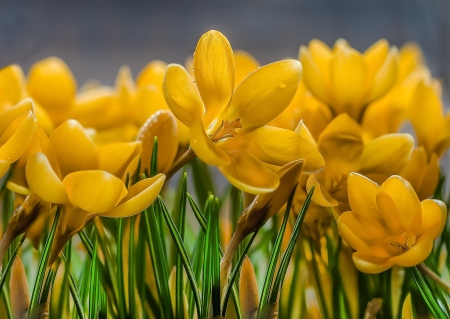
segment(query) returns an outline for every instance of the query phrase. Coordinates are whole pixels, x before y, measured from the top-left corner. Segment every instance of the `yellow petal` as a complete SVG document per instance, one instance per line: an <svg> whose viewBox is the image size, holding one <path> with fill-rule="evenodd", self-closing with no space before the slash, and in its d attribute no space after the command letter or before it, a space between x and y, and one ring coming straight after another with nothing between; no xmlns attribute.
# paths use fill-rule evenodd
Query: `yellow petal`
<svg viewBox="0 0 450 319"><path fill-rule="evenodd" d="M252 264L247 255L243 262L239 280L239 295L240 303L243 313L244 318L254 318L258 309L259 304L258 291L256 277L254 269Z"/></svg>
<svg viewBox="0 0 450 319"><path fill-rule="evenodd" d="M411 298L411 294L409 293L405 299L403 303L402 310L402 319L414 319L414 312L412 306Z"/></svg>
<svg viewBox="0 0 450 319"><path fill-rule="evenodd" d="M363 54L363 58L367 66L368 70L368 78L370 79L374 78L376 74L384 64L389 52L389 42L385 39L380 39L369 47Z"/></svg>
<svg viewBox="0 0 450 319"><path fill-rule="evenodd" d="M440 235L443 230L444 229L447 217L447 208L444 202L437 200L428 199L421 202L422 212L422 229L419 235L426 234L431 236L433 240Z"/></svg>
<svg viewBox="0 0 450 319"><path fill-rule="evenodd" d="M299 53L299 59L301 62L303 69L303 79L306 87L312 92L314 96L326 103L329 103L331 100L329 96L328 91L326 79L318 66L315 62L310 52L307 47L301 45Z"/></svg>
<svg viewBox="0 0 450 319"><path fill-rule="evenodd" d="M203 161L209 165L216 166L225 166L230 164L230 160L226 152L221 149L214 143L211 140L206 134L203 128L203 123L199 121L190 126L190 146L197 156Z"/></svg>
<svg viewBox="0 0 450 319"><path fill-rule="evenodd" d="M29 188L37 196L45 202L59 204L65 204L69 202L66 191L61 180L53 170L47 157L42 153L36 153L31 156L28 159L26 167L26 176Z"/></svg>
<svg viewBox="0 0 450 319"><path fill-rule="evenodd" d="M194 80L181 65L175 64L168 64L166 72L163 87L165 99L170 109L177 118L188 127L192 125L202 117L204 110L203 102Z"/></svg>
<svg viewBox="0 0 450 319"><path fill-rule="evenodd" d="M414 140L412 136L408 134L402 134L388 134L372 140L365 145L357 167L355 170L365 175L369 173L374 174L382 174L388 176L400 173L403 168L406 164L414 147Z"/></svg>
<svg viewBox="0 0 450 319"><path fill-rule="evenodd" d="M370 85L370 90L364 102L367 103L378 98L382 96L393 86L397 79L399 61L397 48L393 47L390 51L384 63L375 76L372 83Z"/></svg>
<svg viewBox="0 0 450 319"><path fill-rule="evenodd" d="M344 241L354 249L358 251L370 251L369 245L374 243L375 239L370 236L372 235L365 231L353 212L348 211L341 214L338 220L338 226L339 232Z"/></svg>
<svg viewBox="0 0 450 319"><path fill-rule="evenodd" d="M224 108L228 105L234 90L235 74L235 64L233 52L229 42L223 34L218 31L212 30L202 35L197 44L194 56L194 72L195 80L197 85L206 109L206 122L209 124L212 119Z"/></svg>
<svg viewBox="0 0 450 319"><path fill-rule="evenodd" d="M407 231L411 231L415 234L420 233L422 216L420 202L410 183L400 176L392 176L382 184L377 196L377 203L381 214L387 218L398 218L402 227Z"/></svg>
<svg viewBox="0 0 450 319"><path fill-rule="evenodd" d="M374 220L376 221L381 220L380 214L377 208L376 197L378 192L380 188L377 184L372 181L364 176L356 173L350 173L347 182L348 198L352 211L355 213L363 216L370 220Z"/></svg>
<svg viewBox="0 0 450 319"><path fill-rule="evenodd" d="M104 171L80 171L78 172L71 173L64 178L63 183L72 204L88 212L100 214L110 210L128 193L122 180Z"/></svg>
<svg viewBox="0 0 450 319"><path fill-rule="evenodd" d="M154 60L147 64L141 71L137 77L136 82L136 86L141 87L151 85L153 85L162 91L162 85L167 64L164 61Z"/></svg>
<svg viewBox="0 0 450 319"><path fill-rule="evenodd" d="M0 160L0 179L8 172L10 165L9 161L4 160Z"/></svg>
<svg viewBox="0 0 450 319"><path fill-rule="evenodd" d="M252 56L247 52L240 50L234 51L236 73L235 76L235 85L236 87L251 73L256 70L259 66L259 62Z"/></svg>
<svg viewBox="0 0 450 319"><path fill-rule="evenodd" d="M366 66L362 57L358 52L350 48L341 47L336 53L331 61L330 67L330 78L334 93L334 98L335 102L332 106L337 114L340 114L346 112L351 116L356 119L358 118L362 101L361 100L365 92L367 77L367 71Z"/></svg>
<svg viewBox="0 0 450 319"><path fill-rule="evenodd" d="M301 158L305 161L304 170L307 172L316 172L323 168L325 164L323 158L316 147L305 139L294 132L289 130L268 126L264 126L255 130L249 131L241 131L236 137L230 138L219 144L221 148L229 152L236 150L248 153L262 162L273 165L280 166Z"/></svg>
<svg viewBox="0 0 450 319"><path fill-rule="evenodd" d="M17 256L14 261L11 271L10 286L10 293L11 307L14 318L23 319L27 317L28 311L30 304L30 296L28 288L27 279L25 269L23 264L19 257Z"/></svg>
<svg viewBox="0 0 450 319"><path fill-rule="evenodd" d="M121 179L127 167L132 159L139 154L141 148L139 143L134 142L132 143L115 143L109 144L101 148L98 153L98 168L111 174Z"/></svg>
<svg viewBox="0 0 450 319"><path fill-rule="evenodd" d="M32 139L35 128L35 119L33 114L30 110L29 112L25 113L12 122L1 137L0 140L0 160L5 160L11 163L15 162L23 155Z"/></svg>
<svg viewBox="0 0 450 319"><path fill-rule="evenodd" d="M0 138L15 119L16 119L20 116L31 111L33 113L35 112L34 105L33 101L28 98L21 101L15 105L6 109L6 110L0 113Z"/></svg>
<svg viewBox="0 0 450 319"><path fill-rule="evenodd" d="M404 267L412 267L417 265L424 261L430 254L432 250L433 246L433 242L435 238L429 234L420 237L412 247L408 250L402 254L391 258L391 262L396 265Z"/></svg>
<svg viewBox="0 0 450 319"><path fill-rule="evenodd" d="M312 198L313 201L317 204L323 207L333 207L338 205L339 204L337 200L332 197L326 188L326 186L320 184L315 174L313 174L308 178L306 186L308 193L312 188L314 185L314 192Z"/></svg>
<svg viewBox="0 0 450 319"><path fill-rule="evenodd" d="M367 255L357 252L353 253L353 260L357 269L362 272L372 274L376 274L384 271L392 267L393 264L388 257L382 257Z"/></svg>
<svg viewBox="0 0 450 319"><path fill-rule="evenodd" d="M305 139L314 146L317 147L318 147L317 143L312 135L310 131L303 121L304 120L300 120L295 130L295 132Z"/></svg>
<svg viewBox="0 0 450 319"><path fill-rule="evenodd" d="M115 85L116 90L118 93L118 101L121 108L126 109L133 102L134 96L136 89L130 69L128 65L123 65L119 70L116 80Z"/></svg>
<svg viewBox="0 0 450 319"><path fill-rule="evenodd" d="M10 65L5 67L0 70L0 113L6 108L14 105L20 101L24 96L25 80L24 75L20 66L16 65ZM0 124L0 128L2 127Z"/></svg>
<svg viewBox="0 0 450 319"><path fill-rule="evenodd" d="M325 79L329 79L329 74L330 62L332 58L332 53L329 47L323 42L317 39L314 39L309 42L308 47L311 53L311 56L323 75L324 75Z"/></svg>
<svg viewBox="0 0 450 319"><path fill-rule="evenodd" d="M243 191L253 194L262 194L274 191L279 185L279 179L276 174L266 167L259 161L253 157L243 152L234 152L228 154L231 164L227 166L226 165L218 168L231 184Z"/></svg>
<svg viewBox="0 0 450 319"><path fill-rule="evenodd" d="M58 112L64 111L69 109L75 96L77 84L75 79L68 66L61 59L54 57L49 57L34 64L29 71L28 76L27 90L32 97L47 110Z"/></svg>
<svg viewBox="0 0 450 319"><path fill-rule="evenodd" d="M132 111L135 123L139 125L143 125L148 118L158 111L163 110L170 110L166 103L164 96L163 91L152 85L150 86L139 87L137 92L135 105L136 109Z"/></svg>
<svg viewBox="0 0 450 319"><path fill-rule="evenodd" d="M346 175L353 171L360 158L363 148L362 131L360 126L347 114L341 114L330 122L329 124L319 137L318 143L320 152L324 157L328 174L338 177L342 175Z"/></svg>
<svg viewBox="0 0 450 319"><path fill-rule="evenodd" d="M142 142L141 167L141 172L147 171L150 172L150 164L154 141L154 137L158 137L158 172L166 173L171 168L178 150L177 125L175 118L169 111L159 111L152 116L151 116L141 128L137 136L137 140Z"/></svg>
<svg viewBox="0 0 450 319"><path fill-rule="evenodd" d="M233 120L240 118L243 127L259 127L268 123L286 109L296 93L301 77L302 68L300 62L296 60L284 60L269 64L258 69L247 77L235 90L232 101L225 117L229 120Z"/></svg>
<svg viewBox="0 0 450 319"><path fill-rule="evenodd" d="M159 194L164 183L165 179L165 175L159 174L154 177L142 180L131 187L126 197L122 200L120 204L113 209L103 213L101 217L121 218L133 216L145 210L152 204Z"/></svg>
<svg viewBox="0 0 450 319"><path fill-rule="evenodd" d="M82 126L76 120L68 120L62 124L50 135L50 139L60 166L62 175L64 176L72 172L73 172L85 169L91 169L95 168L93 162L96 157L97 150L93 142L85 132Z"/></svg>

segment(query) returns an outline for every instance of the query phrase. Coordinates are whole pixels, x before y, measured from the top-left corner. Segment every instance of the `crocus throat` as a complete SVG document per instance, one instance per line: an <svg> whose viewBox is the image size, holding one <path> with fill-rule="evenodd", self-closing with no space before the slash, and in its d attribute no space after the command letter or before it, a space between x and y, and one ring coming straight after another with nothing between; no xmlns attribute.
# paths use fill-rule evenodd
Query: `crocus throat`
<svg viewBox="0 0 450 319"><path fill-rule="evenodd" d="M234 130L242 128L242 125L239 118L232 121L222 120L222 121L219 127L210 135L210 139L214 142L231 137L233 137L237 135L236 131Z"/></svg>
<svg viewBox="0 0 450 319"><path fill-rule="evenodd" d="M409 232L402 229L401 231L401 235L392 237L385 238L385 242L392 248L388 249L393 252L394 252L394 255L399 255L407 251L415 245L416 241L416 236Z"/></svg>

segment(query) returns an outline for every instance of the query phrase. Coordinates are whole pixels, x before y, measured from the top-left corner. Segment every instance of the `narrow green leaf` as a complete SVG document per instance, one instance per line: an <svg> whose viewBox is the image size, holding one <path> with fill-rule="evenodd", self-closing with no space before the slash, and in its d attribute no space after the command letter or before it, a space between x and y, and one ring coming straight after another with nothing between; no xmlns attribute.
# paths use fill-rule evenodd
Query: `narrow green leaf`
<svg viewBox="0 0 450 319"><path fill-rule="evenodd" d="M13 264L15 257L16 257L19 250L21 248L26 237L23 235L20 241L12 254L12 255L6 266L3 270L1 274L0 281L0 291L4 290L3 289L4 284Z"/></svg>
<svg viewBox="0 0 450 319"><path fill-rule="evenodd" d="M2 289L1 292L1 296L4 303L6 315L7 315L7 319L13 319L11 304L8 291L5 286L5 289Z"/></svg>
<svg viewBox="0 0 450 319"><path fill-rule="evenodd" d="M155 318L163 318L163 316L161 312L160 305L159 303L153 295L150 289L146 283L145 285L145 290L146 300Z"/></svg>
<svg viewBox="0 0 450 319"><path fill-rule="evenodd" d="M204 232L200 232L196 240L193 253L193 262L192 266L194 274L195 279L199 282L201 278L202 265L205 239L205 235ZM191 289L187 291L187 295L189 308L189 317L193 319L194 309L194 299L193 290Z"/></svg>
<svg viewBox="0 0 450 319"><path fill-rule="evenodd" d="M98 263L99 261L97 256L98 250L98 243L97 236L95 236L94 243L94 249L91 270L90 276L91 282L90 280L89 295L89 319L97 319L98 315L99 303L99 288Z"/></svg>
<svg viewBox="0 0 450 319"><path fill-rule="evenodd" d="M10 167L6 174L5 175L2 179L2 184L0 184L0 193L2 193L6 188L7 183L11 177L14 169L14 167L16 163L13 163Z"/></svg>
<svg viewBox="0 0 450 319"><path fill-rule="evenodd" d="M120 318L125 318L125 312L128 316L126 301L124 284L123 253L123 233L124 221L121 217L118 221L117 245L116 261L117 271L117 284L118 296L119 302L117 306Z"/></svg>
<svg viewBox="0 0 450 319"><path fill-rule="evenodd" d="M82 230L78 232L78 234L87 252L91 259L93 258L93 245L83 230Z"/></svg>
<svg viewBox="0 0 450 319"><path fill-rule="evenodd" d="M152 153L150 167L151 172L150 173L150 177L153 177L157 175L158 173L158 140L156 136L154 137L154 141Z"/></svg>
<svg viewBox="0 0 450 319"><path fill-rule="evenodd" d="M231 288L234 284L243 262L255 238L258 233L258 231L257 231L252 234L252 236L247 244L244 249L242 254L239 259L238 262L232 272L231 277L226 289L223 300L224 300L222 307L222 317L225 317L229 298L231 290Z"/></svg>
<svg viewBox="0 0 450 319"><path fill-rule="evenodd" d="M58 206L52 227L45 243L43 253L40 260L37 274L36 279L33 290L30 303L30 313L33 313L35 306L37 306L39 301L39 297L42 287L50 254L52 245L60 215L61 210L61 206Z"/></svg>
<svg viewBox="0 0 450 319"><path fill-rule="evenodd" d="M215 198L213 209L213 213L211 223L211 233L212 231L211 240L212 243L211 248L211 259L212 281L212 300L213 316L214 318L220 315L221 303L220 277L220 267L219 246L220 248L219 239L219 203L218 198Z"/></svg>
<svg viewBox="0 0 450 319"><path fill-rule="evenodd" d="M288 246L282 258L279 269L274 282L273 287L269 301L270 303L274 303L277 301L278 295L281 290L282 286L286 273L293 251L295 245L297 241L306 212L309 207L314 190L314 185L308 194L296 220L291 237L289 241Z"/></svg>
<svg viewBox="0 0 450 319"><path fill-rule="evenodd" d="M188 319L184 317L184 287L183 274L184 276L183 266L186 261L188 264L188 266L184 266L186 268L186 272L189 272L188 268L190 268L191 276L195 283L195 277L192 270L192 267L190 267L190 262L183 243L185 234L186 213L187 189L187 174L186 171L183 175L181 192L181 196L179 202L178 219L179 241L174 238L176 245L177 250L179 251L184 249L185 257L188 259L183 263L182 252L178 253L176 261L176 319ZM169 223L165 214L167 225L172 234L173 230L171 228L170 221ZM200 310L200 300L198 299L197 309ZM191 288L198 290L196 284ZM195 296L199 298L199 294ZM198 315L200 314L198 311Z"/></svg>
<svg viewBox="0 0 450 319"><path fill-rule="evenodd" d="M173 319L173 314L168 283L168 273L167 258L165 260L162 246L163 244L158 225L155 208L158 204L153 203L143 214L145 222L145 233L149 246L151 259L160 302L162 318L169 319Z"/></svg>
<svg viewBox="0 0 450 319"><path fill-rule="evenodd" d="M211 291L212 271L211 267L212 257L212 251L211 247L212 243L212 221L214 212L213 211L213 201L214 197L211 195L207 202L206 209L208 217L207 225L206 230L203 268L203 274L202 297L202 309L200 318L209 318L209 310Z"/></svg>
<svg viewBox="0 0 450 319"><path fill-rule="evenodd" d="M200 315L201 305L198 285L192 268L191 263L189 258L181 236L178 232L172 219L161 197L159 195L158 199L158 203L160 207L170 232L174 241L179 252L179 256L186 272L187 276L193 292L197 310L197 314L199 318L203 318ZM181 302L180 306L182 312L184 307L183 300L183 296L181 296ZM181 292L183 292L183 282L181 282ZM181 271L182 269L180 264Z"/></svg>
<svg viewBox="0 0 450 319"><path fill-rule="evenodd" d="M128 255L129 262L129 278L128 282L129 286L128 288L129 304L129 314L131 319L135 319L137 316L137 310L138 306L136 303L136 289L135 291L136 283L136 265L134 237L135 231L134 232L135 226L135 216L130 218L129 248L129 257Z"/></svg>
<svg viewBox="0 0 450 319"><path fill-rule="evenodd" d="M75 280L70 270L70 268L68 272L69 285L69 289L73 300L75 305L75 309L79 319L85 319L85 315L82 300L78 291ZM64 254L62 256L65 261L67 266L69 265L69 261L68 258L66 258Z"/></svg>
<svg viewBox="0 0 450 319"><path fill-rule="evenodd" d="M215 194L214 186L210 171L207 165L197 158L192 161L192 171L194 186L198 200L201 205L205 205L206 201L207 201L210 194Z"/></svg>
<svg viewBox="0 0 450 319"><path fill-rule="evenodd" d="M316 260L315 253L316 255L314 244L311 238L309 241L309 246L311 251L312 257L312 271L314 278L314 279L317 284L317 291L319 307L324 318L324 319L328 319L329 315L329 314L325 301L325 295L323 291L323 287L321 282L320 273Z"/></svg>
<svg viewBox="0 0 450 319"><path fill-rule="evenodd" d="M272 287L273 279L281 250L282 241L285 233L286 227L289 217L295 192L295 188L291 193L287 203L286 209L281 227L276 238L274 246L269 262L268 270L266 275L261 293L260 302L258 310L258 313L260 313L263 307L268 303L269 299L269 295Z"/></svg>
<svg viewBox="0 0 450 319"><path fill-rule="evenodd" d="M436 319L442 319L449 318L449 314L446 314L442 308L439 305L432 293L425 279L420 271L417 267L410 267L410 271L415 283L426 303L429 309L433 315Z"/></svg>

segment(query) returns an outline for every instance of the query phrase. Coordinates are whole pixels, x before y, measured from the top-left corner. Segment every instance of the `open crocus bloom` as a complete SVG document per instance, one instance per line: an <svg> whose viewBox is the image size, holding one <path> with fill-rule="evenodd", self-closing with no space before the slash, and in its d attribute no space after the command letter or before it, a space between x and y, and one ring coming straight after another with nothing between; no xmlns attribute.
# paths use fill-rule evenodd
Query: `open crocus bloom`
<svg viewBox="0 0 450 319"><path fill-rule="evenodd" d="M31 99L24 99L15 106L7 108L3 111L0 112L0 179L4 176L9 169L11 164L17 161L25 152L32 139L35 129L34 105Z"/></svg>
<svg viewBox="0 0 450 319"><path fill-rule="evenodd" d="M370 102L384 95L397 80L398 66L398 53L395 47L390 48L386 40L382 39L374 44L362 54L354 49L343 39L337 40L332 50L324 42L314 39L309 43L308 47L304 46L300 48L299 58L302 63L304 70L303 78L308 89L318 98L329 105L332 109L335 115L347 113L353 118L359 121L365 106Z"/></svg>
<svg viewBox="0 0 450 319"><path fill-rule="evenodd" d="M346 114L341 114L330 122L324 131L320 134L317 147L326 160L326 166L323 171L311 175L307 182L307 190L316 185L312 200L323 207L335 207L334 211L338 213L348 210L347 187L347 177L350 172L358 172L371 178L380 183L390 176L401 172L408 160L414 147L414 140L411 135L398 133L385 135L367 142L363 138L363 131L359 124Z"/></svg>
<svg viewBox="0 0 450 319"><path fill-rule="evenodd" d="M165 179L165 175L159 174L152 178L143 179L127 189L125 182L130 175L129 181L136 170L140 158L141 148L141 143L117 143L109 145L97 150L93 142L85 133L82 126L74 120L69 120L57 128L49 137L56 156L56 163L52 164L44 153L38 152L29 157L26 168L26 177L31 192L45 202L64 205L52 252L52 262L67 240L95 216L118 218L128 217L139 213L149 207L159 194ZM68 141L72 142L70 146L66 145Z"/></svg>
<svg viewBox="0 0 450 319"><path fill-rule="evenodd" d="M388 179L380 186L363 176L352 172L348 179L348 192L351 211L344 212L339 218L338 223L339 231L343 239L356 251L353 255L353 259L357 268L361 271L367 273L379 273L388 269L395 265L406 267L412 267L424 261L432 250L433 242L442 231L446 222L447 212L446 205L440 200L425 200L420 202L410 183L400 176L393 176Z"/></svg>
<svg viewBox="0 0 450 319"><path fill-rule="evenodd" d="M210 165L217 166L230 183L243 191L254 194L269 193L279 186L279 178L265 164L280 166L299 159L305 159L305 170L311 172L320 170L324 165L322 156L308 141L291 131L266 125L287 107L295 94L301 75L301 63L296 60L286 60L273 63L260 68L249 75L234 90L235 80L235 61L231 47L227 39L219 31L209 31L200 38L194 56L194 79L181 65L173 64L168 65L164 82L164 92L167 103L175 116L189 128L190 147L201 160Z"/></svg>

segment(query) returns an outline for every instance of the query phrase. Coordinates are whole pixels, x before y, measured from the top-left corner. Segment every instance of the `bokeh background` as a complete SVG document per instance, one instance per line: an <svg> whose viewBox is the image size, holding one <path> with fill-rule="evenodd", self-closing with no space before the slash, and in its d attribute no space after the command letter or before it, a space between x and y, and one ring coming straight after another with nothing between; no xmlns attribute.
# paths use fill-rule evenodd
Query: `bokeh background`
<svg viewBox="0 0 450 319"><path fill-rule="evenodd" d="M113 85L120 66L125 64L130 66L134 76L150 61L155 59L183 64L188 56L192 55L199 37L209 29L217 29L225 34L234 48L248 51L264 64L288 57L297 57L299 46L307 43L314 38L319 38L331 46L339 38L345 38L356 49L363 51L380 38L386 38L390 43L399 47L408 42L417 42L422 48L433 76L442 82L445 106L449 110L450 100L450 0L322 0L196 1L91 1L84 0L58 1L6 1L0 2L0 67L13 63L19 63L26 72L33 63L48 56L57 56L66 61L75 75L80 86L89 79L96 79L105 84ZM450 172L450 154L443 159L443 167L448 175Z"/></svg>

